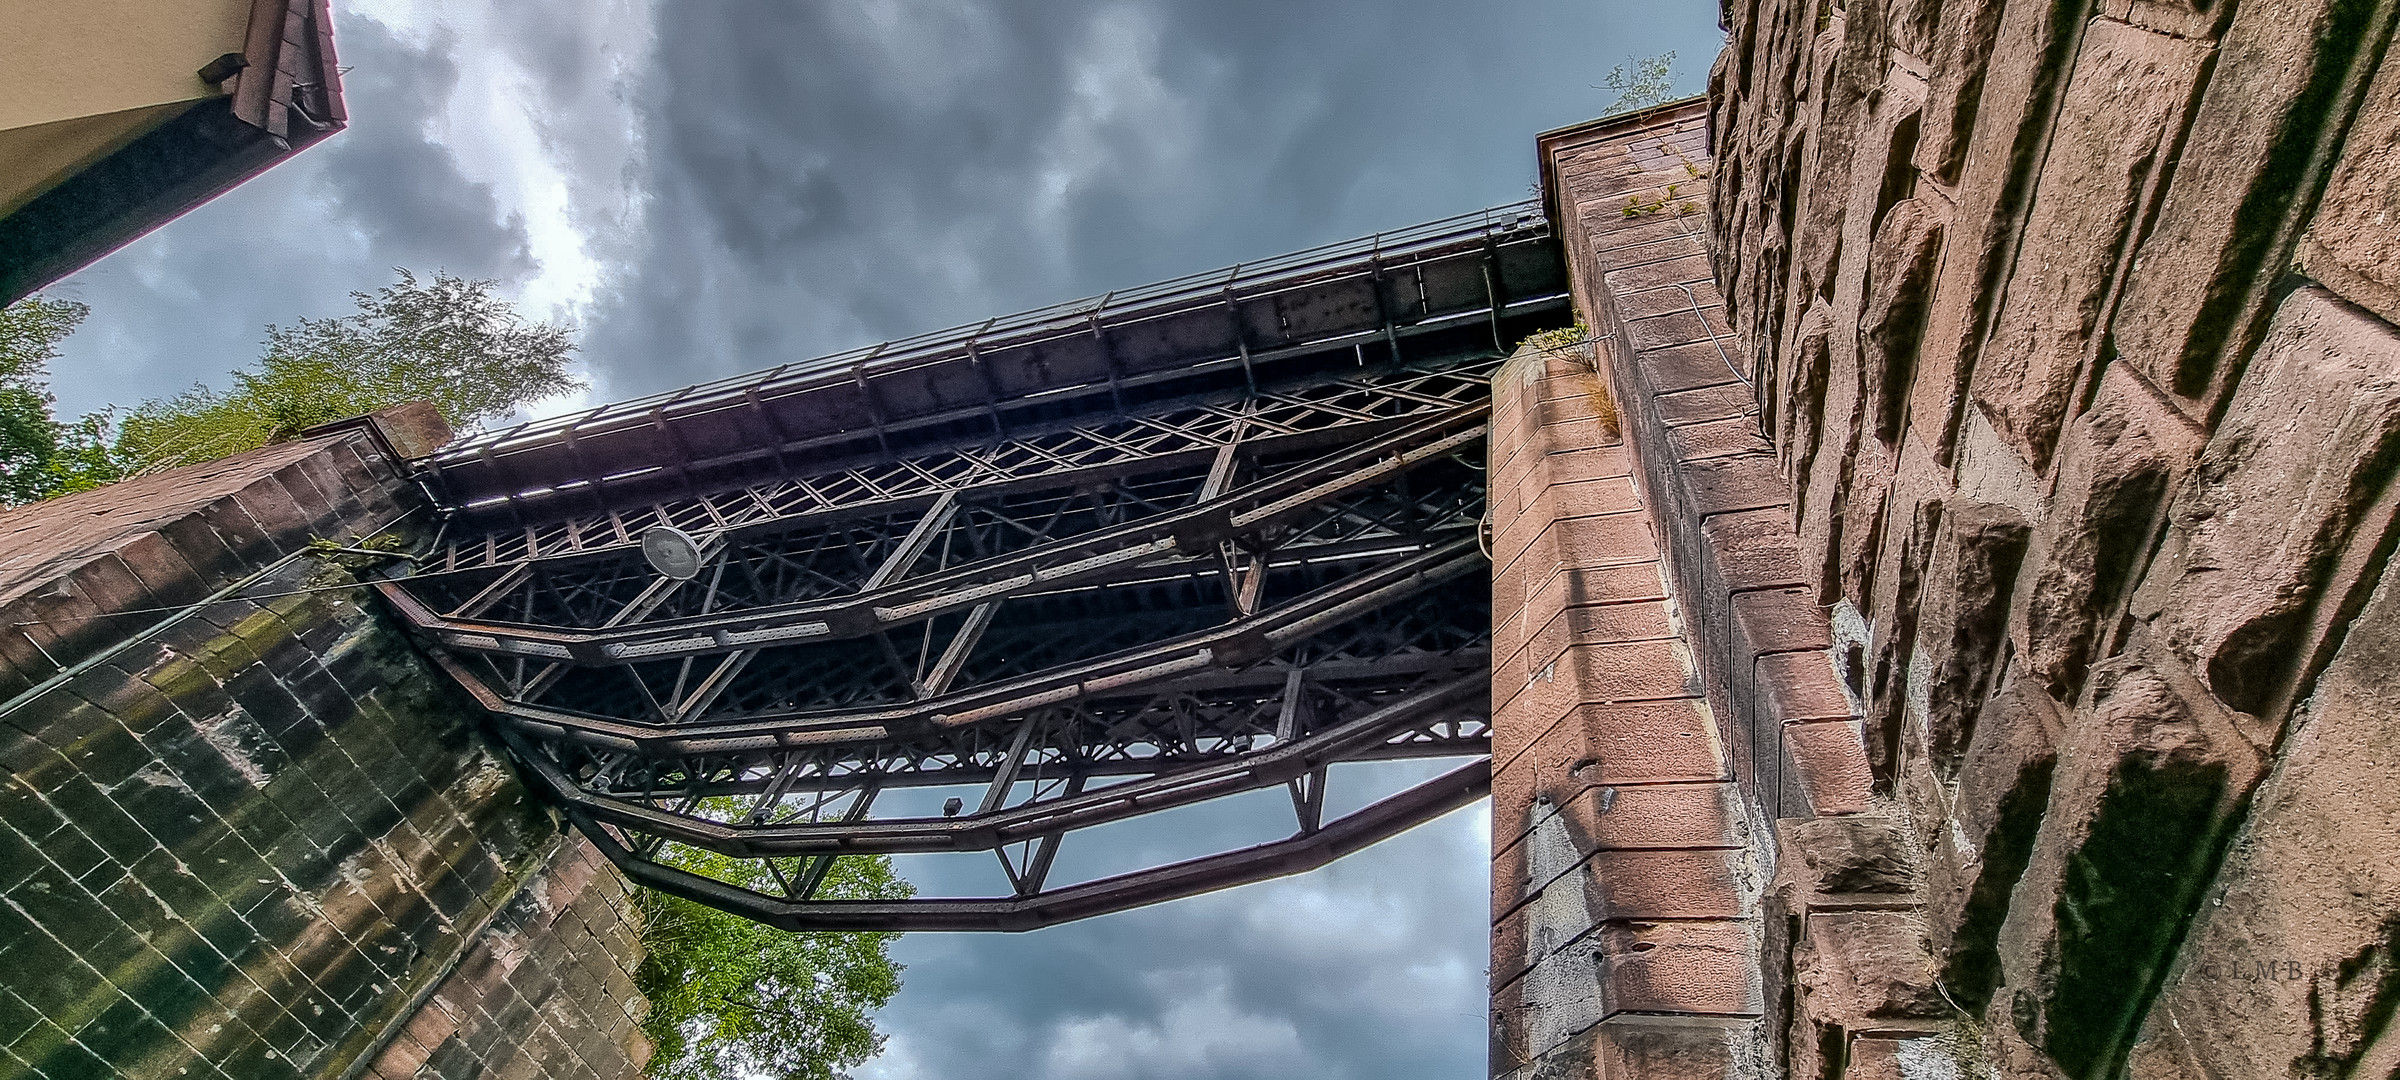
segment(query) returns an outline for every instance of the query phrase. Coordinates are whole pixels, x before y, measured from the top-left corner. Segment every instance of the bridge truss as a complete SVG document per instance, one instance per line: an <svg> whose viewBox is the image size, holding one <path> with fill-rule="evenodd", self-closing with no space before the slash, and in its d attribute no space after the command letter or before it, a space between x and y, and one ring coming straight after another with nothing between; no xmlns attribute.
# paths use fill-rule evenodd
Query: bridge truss
<svg viewBox="0 0 2400 1080"><path fill-rule="evenodd" d="M486 713L529 780L629 876L642 883L789 929L1021 930L1308 869L1476 800L1488 787L1489 576L1481 539L1489 375L1511 343L1569 320L1561 252L1535 208L1517 206L613 406L478 438L431 459L425 479L448 513L431 557L382 592ZM1061 844L1095 827L1275 787L1289 792L1294 830L1284 839L1085 882L1050 880ZM838 857L926 852L997 857L1007 895L866 900L819 895ZM1333 765L1416 758L1465 758L1467 763L1344 816L1325 815ZM682 580L654 570L639 540L660 525L696 539L700 572ZM914 787L955 790L943 812L878 813L879 797Z"/></svg>

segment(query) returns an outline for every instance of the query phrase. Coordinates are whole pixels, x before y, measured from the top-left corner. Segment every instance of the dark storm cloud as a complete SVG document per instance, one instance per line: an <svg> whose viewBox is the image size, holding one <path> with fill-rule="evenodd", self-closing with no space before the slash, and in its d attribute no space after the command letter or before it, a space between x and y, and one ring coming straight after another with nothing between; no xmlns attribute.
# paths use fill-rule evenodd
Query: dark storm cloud
<svg viewBox="0 0 2400 1080"><path fill-rule="evenodd" d="M894 1039L887 1058L861 1071L862 1078L1012 1076L1142 1078L1428 1078L1478 1075L1482 1068L1485 910L1483 815L1464 811L1309 875L1019 936L917 935L901 942L907 985L882 1022Z"/></svg>
<svg viewBox="0 0 2400 1080"><path fill-rule="evenodd" d="M351 59L363 43L367 53L345 80L346 97L353 102L353 123L376 130L378 138L330 141L313 187L335 205L334 220L347 223L375 255L412 267L440 267L465 276L514 279L533 269L522 222L504 212L490 188L467 179L450 150L427 133L427 121L447 105L460 74L450 56L456 44L453 34L437 33L422 51L402 45L377 23L361 20L343 38L344 59Z"/></svg>
<svg viewBox="0 0 2400 1080"><path fill-rule="evenodd" d="M896 1L858 4L728 3L662 20L647 93L649 213L645 244L596 310L588 352L613 395L657 389L1525 198L1533 176L1532 133L1591 115L1611 97L1589 86L1625 55L1679 50L1686 85L1695 87L1716 39L1704 5L1671 19L1588 2L1468 4L1219 0L1142 3L973 4Z"/></svg>
<svg viewBox="0 0 2400 1080"><path fill-rule="evenodd" d="M349 311L348 293L388 283L395 265L507 280L530 270L523 225L502 209L490 189L463 176L451 151L427 136L427 121L446 104L460 73L448 55L453 43L437 34L426 49L411 47L371 20L350 19L339 27L352 127L48 290L88 302L93 314L68 342L53 378L62 411L78 411L169 395L198 380L222 384L228 371L256 359L265 324Z"/></svg>
<svg viewBox="0 0 2400 1080"><path fill-rule="evenodd" d="M610 396L649 391L1526 198L1534 175L1532 134L1593 115L1614 97L1590 86L1628 55L1678 51L1691 90L1716 44L1711 10L1699 5L1673 22L1596 4L1277 3L1260 0L1119 4L1074 1L1038 4L727 4L661 22L648 96L645 243L593 312L585 351ZM1017 936L917 935L901 942L907 986L882 1019L893 1045L862 1078L1023 1076L1140 1078L1461 1077L1483 1072L1488 894L1484 815L1458 814L1309 876ZM1288 827L1288 810L1269 803L1225 810L1214 826ZM905 868L929 894L991 891L915 864Z"/></svg>
<svg viewBox="0 0 2400 1080"><path fill-rule="evenodd" d="M543 213L564 210L597 280L579 315L601 397L630 395L1482 208L1529 195L1534 132L1591 116L1615 97L1590 85L1627 57L1676 50L1682 91L1695 91L1717 44L1713 4L1583 0L1459 3L1401 0L964 3L942 0L674 3L652 15L635 0L486 0L473 29L396 35L360 16L340 19L352 128L52 290L90 301L93 319L71 342L57 384L68 409L162 395L253 358L264 323L347 310L346 292L383 283L394 265L497 277L518 289L547 273ZM1481 1072L1488 905L1484 816L1470 809L1303 877L1022 935L914 935L900 943L908 985L882 1017L892 1048L862 1078L1462 1077ZM535 152L563 175L564 192L515 197L474 182L477 147L431 123L461 85L496 87L482 114L529 113ZM1146 824L1115 839L1138 846L1191 838L1175 829L1288 832L1290 808L1268 801L1211 809L1199 825ZM940 867L906 869L929 894L988 889ZM1068 848L1060 872L1107 873ZM506 63L524 78L477 81Z"/></svg>

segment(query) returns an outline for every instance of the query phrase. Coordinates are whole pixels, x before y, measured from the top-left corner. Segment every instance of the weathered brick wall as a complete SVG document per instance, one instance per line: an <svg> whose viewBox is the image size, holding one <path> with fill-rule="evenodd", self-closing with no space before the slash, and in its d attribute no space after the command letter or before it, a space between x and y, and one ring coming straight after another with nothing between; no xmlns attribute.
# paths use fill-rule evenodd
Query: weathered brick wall
<svg viewBox="0 0 2400 1080"><path fill-rule="evenodd" d="M467 730L465 710L342 569L302 550L309 540L430 527L394 460L409 432L355 425L221 461L0 514L0 910L0 1077L234 1077L467 1076L530 1057L507 1076L633 1076L644 1051L634 1028L642 1004L622 971L636 957L618 880L579 842L568 842Z"/></svg>
<svg viewBox="0 0 2400 1080"><path fill-rule="evenodd" d="M1615 408L1586 347L1521 350L1495 374L1490 497L1494 575L1492 1075L1514 1077L1580 1075L1567 1069L1608 1058L1639 1074L1672 1075L1686 1064L1756 1056L1762 1007L1756 900L1765 863L1736 783L1733 742L1704 692Z"/></svg>
<svg viewBox="0 0 2400 1080"><path fill-rule="evenodd" d="M2400 818L2394 546L2400 437L2400 74L2390 0L1807 0L1732 0L1723 13L1732 38L1711 77L1709 245L1761 453L1781 474L1804 596L1826 613L1832 655L1859 713L1875 790L1925 881L1924 931L1949 1034L1862 1055L1857 1026L1922 1012L1915 1004L1808 993L1813 972L1884 948L1798 949L1790 1062L1928 1076L1935 1057L1980 1061L2013 1078L2389 1076L2400 1062L2400 876L2389 850Z"/></svg>
<svg viewBox="0 0 2400 1080"><path fill-rule="evenodd" d="M1495 667L1495 957L1495 1074L1591 1077L1814 1077L1940 1034L1941 1008L1920 945L1924 894L1901 849L1906 825L1873 787L1859 703L1840 678L1835 632L1799 558L1791 504L1710 271L1705 209L1712 171L1702 105L1687 103L1549 133L1539 140L1553 220L1560 223L1591 345L1515 361L1494 384L1495 644L1528 643L1521 658ZM1844 1015L1827 1037L1792 1042L1792 1016Z"/></svg>
<svg viewBox="0 0 2400 1080"><path fill-rule="evenodd" d="M374 1059L367 1076L377 1080L415 1080L422 1077L620 1078L639 1075L650 1048L636 1026L646 1005L627 966L640 956L629 885L588 842L568 837L544 869L495 912L487 929Z"/></svg>

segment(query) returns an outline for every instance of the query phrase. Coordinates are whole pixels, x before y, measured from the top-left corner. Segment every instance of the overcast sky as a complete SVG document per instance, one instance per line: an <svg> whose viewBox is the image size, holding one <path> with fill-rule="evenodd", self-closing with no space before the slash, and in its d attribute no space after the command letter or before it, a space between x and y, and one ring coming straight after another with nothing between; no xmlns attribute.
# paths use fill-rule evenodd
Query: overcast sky
<svg viewBox="0 0 2400 1080"><path fill-rule="evenodd" d="M1697 92L1720 39L1708 0L990 2L870 0L655 4L636 0L336 1L351 123L349 130L48 290L93 307L53 375L62 415L168 395L252 360L266 323L345 313L348 292L388 283L393 266L492 278L531 315L578 324L593 401L628 396L1514 201L1532 193L1535 132L1597 115L1616 95L1593 86L1626 58L1675 51L1678 92ZM893 1042L865 1077L1468 1077L1483 1071L1486 816L1471 809L1313 875L1027 935L910 937L900 945L908 985L881 1021Z"/></svg>

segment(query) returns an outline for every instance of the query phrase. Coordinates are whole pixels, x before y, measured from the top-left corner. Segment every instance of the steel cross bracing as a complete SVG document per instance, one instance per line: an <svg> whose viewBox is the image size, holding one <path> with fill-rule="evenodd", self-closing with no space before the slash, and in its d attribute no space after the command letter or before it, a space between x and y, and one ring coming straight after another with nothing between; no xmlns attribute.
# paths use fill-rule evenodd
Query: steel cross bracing
<svg viewBox="0 0 2400 1080"><path fill-rule="evenodd" d="M590 501L619 485L452 508L438 558L382 591L492 719L528 778L635 880L790 929L1025 929L1306 869L1477 799L1488 785L1489 573L1479 546L1489 377L1504 344L1567 320L1561 296L1488 302L1481 323L1399 324L1386 303L1378 332L1272 362L1147 398L1118 387L1067 395L1046 419L952 428L947 444L919 430L893 458L765 457L744 484L637 504ZM1070 834L1247 791L1286 788L1295 818L1286 839L1080 883L1053 883L1050 872ZM996 855L1008 892L992 897L862 901L817 896L833 858L854 853ZM1468 763L1345 816L1325 816L1335 766L1409 758L1466 758ZM652 523L677 523L701 540L706 565L688 582L659 576L630 542ZM1301 275L1328 291L1397 275L1380 243L1349 264L1308 263ZM909 789L957 790L947 814L920 806L879 814L877 797ZM1303 280L1250 283L1296 311L1329 302ZM1479 236L1485 246L1547 244L1537 222ZM715 852L753 870L702 877L695 852Z"/></svg>
<svg viewBox="0 0 2400 1080"><path fill-rule="evenodd" d="M1494 349L1569 318L1563 255L1537 203L1527 202L818 359L490 433L448 448L429 462L437 498L455 511L457 536L440 553L443 568L492 565L631 542L646 525L664 521L689 529L725 527L968 483L992 469L1014 476L1051 454L1083 467L1115 454L1142 459L1160 452L1145 418L1169 419L1178 409L1254 399L1257 423L1273 424L1288 410L1304 425L1339 402L1280 402L1275 395L1315 384L1326 372Z"/></svg>

